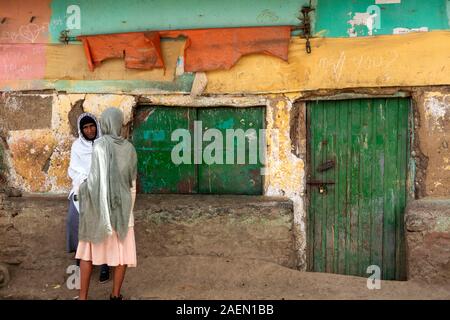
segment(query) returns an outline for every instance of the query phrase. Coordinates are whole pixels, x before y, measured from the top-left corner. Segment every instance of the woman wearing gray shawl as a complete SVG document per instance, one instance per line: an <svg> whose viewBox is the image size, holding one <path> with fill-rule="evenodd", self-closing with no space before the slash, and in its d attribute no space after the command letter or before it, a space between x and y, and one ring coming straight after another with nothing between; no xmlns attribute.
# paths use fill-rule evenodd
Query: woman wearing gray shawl
<svg viewBox="0 0 450 320"><path fill-rule="evenodd" d="M90 278L93 265L107 264L114 267L112 299L122 299L120 291L127 266L136 267L136 250L134 234L134 220L132 212L136 193L137 157L135 149L132 144L120 136L123 120L123 112L116 108L108 108L102 113L100 121L103 136L95 141L93 150L91 167L88 177L80 186L79 191L80 205L79 242L76 255L76 259L81 259L80 266L80 300L87 300Z"/></svg>

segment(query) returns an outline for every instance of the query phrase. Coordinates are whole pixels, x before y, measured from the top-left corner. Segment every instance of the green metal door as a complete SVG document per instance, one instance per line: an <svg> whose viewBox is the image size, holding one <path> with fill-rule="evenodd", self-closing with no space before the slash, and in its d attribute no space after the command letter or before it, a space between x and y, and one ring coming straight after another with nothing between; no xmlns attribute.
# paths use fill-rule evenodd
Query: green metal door
<svg viewBox="0 0 450 320"><path fill-rule="evenodd" d="M336 101L321 101L309 103L307 107L307 114L309 130L309 161L308 186L309 203L308 218L308 264L311 271L336 273L368 277L367 268L371 265L380 266L382 279L406 280L404 228L403 219L407 196L406 180L409 155L409 141L408 128L409 100L404 98L390 98Z"/></svg>
<svg viewBox="0 0 450 320"><path fill-rule="evenodd" d="M196 166L192 163L186 163L176 164L172 161L171 156L172 149L179 142L171 141L171 135L174 130L179 129L187 129L193 137L193 129L192 124L196 117L196 110L191 108L161 107L150 107L139 107L134 118L133 141L137 152L138 160L138 192L143 193L197 193L197 179Z"/></svg>

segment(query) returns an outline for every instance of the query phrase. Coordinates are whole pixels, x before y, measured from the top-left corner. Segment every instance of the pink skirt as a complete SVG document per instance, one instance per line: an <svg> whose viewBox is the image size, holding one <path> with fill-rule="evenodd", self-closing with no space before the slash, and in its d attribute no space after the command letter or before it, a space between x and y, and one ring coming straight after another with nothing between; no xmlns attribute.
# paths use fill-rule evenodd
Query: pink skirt
<svg viewBox="0 0 450 320"><path fill-rule="evenodd" d="M136 267L137 263L134 231L134 227L129 227L128 233L124 239L120 241L115 231L103 241L99 243L95 243L83 241L79 241L76 253L76 259L79 259L87 261L92 261L92 265L99 265L106 264L110 266L126 265L129 267Z"/></svg>

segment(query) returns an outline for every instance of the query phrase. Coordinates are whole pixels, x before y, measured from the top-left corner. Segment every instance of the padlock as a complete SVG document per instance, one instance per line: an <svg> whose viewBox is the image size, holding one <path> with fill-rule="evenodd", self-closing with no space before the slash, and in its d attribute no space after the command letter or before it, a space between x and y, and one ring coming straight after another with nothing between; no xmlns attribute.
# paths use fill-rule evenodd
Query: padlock
<svg viewBox="0 0 450 320"><path fill-rule="evenodd" d="M325 185L320 185L319 188L319 193L321 194L325 194L326 193L326 189Z"/></svg>

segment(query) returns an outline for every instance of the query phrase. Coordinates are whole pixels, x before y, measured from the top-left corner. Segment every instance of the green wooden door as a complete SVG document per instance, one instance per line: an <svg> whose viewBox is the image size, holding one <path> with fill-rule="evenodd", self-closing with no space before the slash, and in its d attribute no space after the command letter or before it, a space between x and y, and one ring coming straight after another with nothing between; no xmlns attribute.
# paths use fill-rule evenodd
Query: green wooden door
<svg viewBox="0 0 450 320"><path fill-rule="evenodd" d="M262 194L261 160L259 156L259 145L260 129L264 129L264 109L260 107L242 108L223 107L217 108L200 108L154 107L138 107L134 119L133 140L138 156L138 191L142 193L194 193L217 194ZM189 164L175 164L171 157L174 148L181 140L171 141L171 136L175 129L186 129L190 132L189 151L191 160ZM227 131L231 130L242 130L243 139L234 138L227 142ZM216 156L216 152L223 154L222 161L207 162L205 158L206 153ZM230 149L234 149L234 157L231 163L227 163L226 154ZM215 133L221 137L207 137L209 129L216 129ZM199 131L200 140L196 145L194 132L196 127ZM244 154L244 163L239 162L239 153ZM194 154L200 151L200 157L196 160ZM244 142L242 149L238 147L239 141ZM219 143L213 149L211 143Z"/></svg>
<svg viewBox="0 0 450 320"><path fill-rule="evenodd" d="M193 137L192 121L196 119L196 110L189 108L161 107L139 107L134 118L133 141L137 152L138 160L138 192L143 193L197 193L197 178L196 167L193 163L189 164L184 163L176 164L172 161L171 156L172 149L178 142L171 141L171 135L174 130L179 129L188 129Z"/></svg>
<svg viewBox="0 0 450 320"><path fill-rule="evenodd" d="M211 108L198 110L198 120L202 122L204 132L212 128L217 129L223 138L221 154L222 161L218 163L207 163L205 160L199 167L199 193L226 194L262 194L262 180L261 169L262 167L259 155L259 143L260 129L264 129L264 113L262 108L258 107L251 108ZM212 137L210 141L203 141L203 150L208 151L207 146L214 142ZM229 153L228 160L232 160L227 162L227 153ZM236 134L231 137L231 133Z"/></svg>
<svg viewBox="0 0 450 320"><path fill-rule="evenodd" d="M406 280L404 226L403 219L407 196L406 180L409 149L408 121L409 99L400 98L335 101L321 101L309 103L307 107L307 114L309 130L309 154L308 192L309 198L308 223L308 253L309 269L313 271L354 275L368 277L367 266L376 265L380 267L382 279Z"/></svg>

